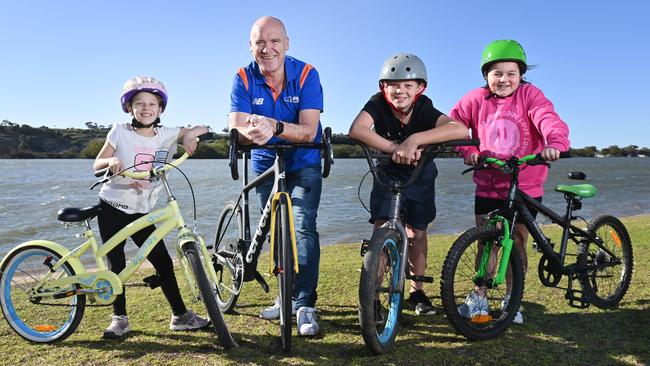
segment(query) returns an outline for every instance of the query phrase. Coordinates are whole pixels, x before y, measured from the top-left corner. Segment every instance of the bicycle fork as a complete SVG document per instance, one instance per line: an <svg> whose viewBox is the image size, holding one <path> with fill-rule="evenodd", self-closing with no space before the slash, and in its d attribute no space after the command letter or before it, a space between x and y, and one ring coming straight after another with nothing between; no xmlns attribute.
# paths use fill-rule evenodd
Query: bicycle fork
<svg viewBox="0 0 650 366"><path fill-rule="evenodd" d="M500 227L502 233L502 237L500 241L491 240L483 244L483 251L480 258L479 265L477 273L472 281L478 286L485 285L492 289L504 283L506 276L507 269L514 242L511 236L511 226L509 221L503 216L497 215L487 221L487 226ZM483 278L488 272L490 261L494 256L493 252L496 246L500 246L503 251L503 254L498 264L498 269L494 278L488 283L484 283Z"/></svg>

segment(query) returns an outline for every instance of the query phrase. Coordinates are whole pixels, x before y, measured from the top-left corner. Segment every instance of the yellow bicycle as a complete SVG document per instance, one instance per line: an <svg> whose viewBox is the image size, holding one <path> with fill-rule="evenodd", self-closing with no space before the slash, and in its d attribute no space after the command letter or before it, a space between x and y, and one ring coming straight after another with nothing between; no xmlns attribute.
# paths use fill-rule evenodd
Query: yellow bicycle
<svg viewBox="0 0 650 366"><path fill-rule="evenodd" d="M52 241L34 240L20 244L11 250L0 262L0 301L3 314L12 329L23 338L36 343L49 343L63 340L74 332L82 319L85 307L110 305L123 290L123 286L135 273L158 242L173 230L177 228L176 254L195 299L203 301L221 345L226 349L236 346L217 304L217 278L211 257L201 236L187 228L178 204L170 189L165 172L183 163L188 157L187 153L171 163L154 163L151 171L139 172L122 171L121 175L137 179L160 179L168 198L166 205L149 213L123 228L103 245L99 246L89 222L99 213L99 205L83 208L65 208L58 211L57 219L66 223L83 223L85 242L72 250ZM105 258L106 254L133 234L154 224L159 225L121 272L117 275L108 269ZM79 258L90 249L97 269L88 269ZM112 178L105 176L101 184Z"/></svg>

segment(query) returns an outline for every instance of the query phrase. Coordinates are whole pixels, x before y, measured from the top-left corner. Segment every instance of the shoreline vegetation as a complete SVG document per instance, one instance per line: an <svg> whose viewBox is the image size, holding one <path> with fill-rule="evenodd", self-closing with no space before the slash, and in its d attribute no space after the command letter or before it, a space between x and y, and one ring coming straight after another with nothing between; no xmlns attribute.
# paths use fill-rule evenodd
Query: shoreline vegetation
<svg viewBox="0 0 650 366"><path fill-rule="evenodd" d="M86 122L86 129L74 128L50 128L45 126L33 127L25 124L21 125L4 119L0 124L0 158L5 159L94 159L104 143L105 137L111 127L99 125L93 122ZM650 148L631 145L624 147L613 145L602 149L592 146L571 149L571 157L650 157ZM214 142L200 144L198 150L192 158L205 159L223 159L228 157L228 137L224 130ZM346 134L334 134L332 138L335 158L364 158L360 147L352 144ZM453 152L440 157L458 157ZM179 145L179 155L183 153L182 149Z"/></svg>
<svg viewBox="0 0 650 366"><path fill-rule="evenodd" d="M650 328L650 214L622 218L632 238L634 263L631 286L617 309L605 311L592 306L583 310L570 307L564 297L565 290L544 287L537 277L538 252L529 251L530 268L527 274L523 302L525 321L524 325L512 325L503 336L493 340L477 342L469 341L455 332L442 312L439 294L439 276L444 257L458 234L435 234L430 236L427 274L434 276L434 283L424 286L438 312L431 316L415 316L412 310L405 308L400 319L400 326L393 351L385 355L373 356L363 344L357 314L359 270L362 261L357 243L342 243L322 248L320 272L318 305L322 334L315 338L297 337L294 323L292 352L284 355L278 348L279 322L259 319L259 311L272 302L276 295L275 278L266 278L272 290L266 295L254 281L245 283L234 314L224 314L225 321L240 347L229 351L222 350L213 331L175 332L169 330L170 309L161 292L143 287L127 287L129 318L133 330L125 340L102 340L102 332L110 321L111 307L88 307L77 331L64 341L50 345L32 344L14 334L4 320L0 321L0 351L5 365L42 365L46 364L121 365L143 364L148 365L294 365L298 364L315 365L418 364L471 365L554 365L563 364L586 365L650 365L650 350L647 346ZM180 280L181 292L189 307L201 314L206 314L202 303L193 302L186 284ZM552 240L559 240L560 231L548 225L544 230ZM268 258L261 255L258 269L267 268ZM150 267L138 273L142 278L154 272ZM567 278L562 278L561 287L565 287Z"/></svg>

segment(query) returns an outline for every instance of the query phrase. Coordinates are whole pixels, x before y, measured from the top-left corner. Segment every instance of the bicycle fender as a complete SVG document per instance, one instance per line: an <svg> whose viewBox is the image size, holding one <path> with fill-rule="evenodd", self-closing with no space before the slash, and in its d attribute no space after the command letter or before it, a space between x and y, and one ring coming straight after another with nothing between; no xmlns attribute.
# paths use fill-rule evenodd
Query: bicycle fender
<svg viewBox="0 0 650 366"><path fill-rule="evenodd" d="M51 241L43 240L34 240L25 242L18 245L9 251L4 257L0 263L0 269L4 269L6 262L14 253L23 248L33 246L39 246L47 248L55 252L60 256L62 260L70 264L74 270L76 274L82 274L87 272L85 268L79 259L71 256L72 252L60 244Z"/></svg>
<svg viewBox="0 0 650 366"><path fill-rule="evenodd" d="M269 273L272 274L275 266L275 261L273 257L275 242L275 226L276 216L275 212L281 196L286 196L290 228L290 235L294 264L294 270L296 274L299 273L296 238L295 233L295 227L293 215L292 206L290 195L286 192L276 192L273 197L271 210L270 243L270 250Z"/></svg>

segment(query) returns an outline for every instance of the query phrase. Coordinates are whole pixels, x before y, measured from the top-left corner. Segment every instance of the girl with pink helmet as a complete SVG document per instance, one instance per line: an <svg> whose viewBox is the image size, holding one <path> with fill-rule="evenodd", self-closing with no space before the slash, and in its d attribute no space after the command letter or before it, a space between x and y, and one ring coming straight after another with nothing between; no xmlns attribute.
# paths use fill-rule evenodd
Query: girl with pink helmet
<svg viewBox="0 0 650 366"><path fill-rule="evenodd" d="M153 163L170 159L175 153L177 141L182 140L185 150L191 154L196 150L197 144L194 138L209 131L207 126L198 126L191 128L173 128L160 125L160 116L167 106L168 96L166 89L162 82L151 77L136 77L126 82L121 93L121 104L123 112L131 114L132 119L131 123L120 123L113 125L93 165L96 171L107 167L114 173L118 173L126 167L134 166L134 171L149 170ZM149 212L156 203L162 185L146 180L136 180L124 177L118 177L103 185L99 194L101 210L98 216L98 222L101 238L104 243L124 227ZM163 292L172 309L170 330L187 330L201 328L208 325L208 320L187 309L182 299L174 273L172 260L162 240L147 257L155 269ZM104 333L104 338L121 338L131 330L126 311L126 298L123 292L113 304L113 314L111 323ZM110 268L113 272L118 273L125 268L124 242L107 254ZM156 229L153 225L133 235L132 239L139 248L148 236Z"/></svg>

